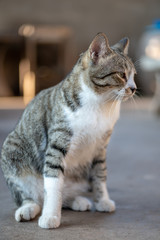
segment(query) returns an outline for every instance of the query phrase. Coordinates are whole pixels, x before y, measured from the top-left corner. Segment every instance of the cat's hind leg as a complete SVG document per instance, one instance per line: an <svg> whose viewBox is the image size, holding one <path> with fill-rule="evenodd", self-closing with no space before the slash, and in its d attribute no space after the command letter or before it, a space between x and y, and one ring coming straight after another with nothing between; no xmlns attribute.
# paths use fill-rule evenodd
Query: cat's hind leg
<svg viewBox="0 0 160 240"><path fill-rule="evenodd" d="M28 199L28 200L23 201L23 205L17 209L15 213L15 217L16 221L20 222L21 221L26 221L24 220L28 221L33 219L39 214L41 209L39 205L33 201Z"/></svg>
<svg viewBox="0 0 160 240"><path fill-rule="evenodd" d="M89 189L88 183L84 181L85 182L73 183L73 182L68 180L68 181L65 182L65 186L63 194L63 207L65 208L69 208L75 211L88 211L92 209L92 202L88 199L90 198L85 197L85 193L88 192L88 187Z"/></svg>
<svg viewBox="0 0 160 240"><path fill-rule="evenodd" d="M70 208L75 211L87 211L92 209L92 205L91 201L87 198L82 196L77 196L70 204Z"/></svg>
<svg viewBox="0 0 160 240"><path fill-rule="evenodd" d="M93 196L96 210L102 212L114 212L116 207L115 206L115 202L110 199L109 194L107 188L106 179L107 175L106 168L106 160L101 158L102 159L95 159L93 162L91 172L92 186L93 192Z"/></svg>
<svg viewBox="0 0 160 240"><path fill-rule="evenodd" d="M28 192L26 187L24 186L20 180L19 179L19 184L13 181L14 180L7 179L7 183L10 189L15 202L17 206L19 206L15 213L15 217L16 221L20 222L21 221L28 221L34 218L40 213L41 209L40 204L36 203L32 198ZM21 186L23 185L23 187ZM25 190L26 188L26 192Z"/></svg>

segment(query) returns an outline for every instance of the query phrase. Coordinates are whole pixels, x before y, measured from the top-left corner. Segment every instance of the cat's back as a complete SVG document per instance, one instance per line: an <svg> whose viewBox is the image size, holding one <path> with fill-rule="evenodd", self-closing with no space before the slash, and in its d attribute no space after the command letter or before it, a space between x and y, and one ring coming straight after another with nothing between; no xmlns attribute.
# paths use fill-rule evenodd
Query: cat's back
<svg viewBox="0 0 160 240"><path fill-rule="evenodd" d="M43 127L47 128L50 121L50 117L54 118L54 113L57 106L58 108L56 99L59 94L60 90L60 84L56 85L56 86L43 90L38 94L35 97L27 106L24 111L21 118L18 123L15 129L16 132L21 135L25 130L25 135L29 135L29 132L33 137L36 130L40 131Z"/></svg>

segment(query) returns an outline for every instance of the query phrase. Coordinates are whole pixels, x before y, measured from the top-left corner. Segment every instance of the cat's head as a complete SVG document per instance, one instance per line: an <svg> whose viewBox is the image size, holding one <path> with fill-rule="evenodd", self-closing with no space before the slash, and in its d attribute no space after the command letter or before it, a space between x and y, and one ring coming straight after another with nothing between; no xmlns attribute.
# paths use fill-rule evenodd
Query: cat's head
<svg viewBox="0 0 160 240"><path fill-rule="evenodd" d="M88 83L92 89L99 94L105 94L105 92L110 92L114 96L120 99L126 99L134 94L136 90L136 85L134 81L134 76L136 72L133 64L129 57L127 56L128 52L129 41L128 38L124 38L112 47L109 46L108 39L104 33L99 33L93 40L85 54L82 57L82 62L84 70L86 70L89 77L89 81Z"/></svg>

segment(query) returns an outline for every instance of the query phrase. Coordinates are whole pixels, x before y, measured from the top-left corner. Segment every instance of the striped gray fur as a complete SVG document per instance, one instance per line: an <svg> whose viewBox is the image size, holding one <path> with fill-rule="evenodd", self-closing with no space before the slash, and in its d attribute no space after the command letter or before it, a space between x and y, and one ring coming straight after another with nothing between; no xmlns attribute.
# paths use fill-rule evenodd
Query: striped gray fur
<svg viewBox="0 0 160 240"><path fill-rule="evenodd" d="M73 185L84 180L91 184L93 193L93 198L95 203L101 203L104 193L104 188L102 183L106 182L107 175L106 158L106 150L115 122L107 131L99 126L101 133L98 137L98 132L94 135L91 130L87 137L85 132L89 131L93 119L91 118L87 124L83 118L83 110L87 120L89 113L93 114L97 111L96 119L99 119L99 109L104 108L108 101L110 105L106 105L106 111L109 115L113 107L114 101L120 92L124 89L127 83L121 76L125 75L127 79L135 70L131 61L125 53L128 47L128 43L125 38L118 46L109 47L107 37L103 33L96 36L87 51L81 54L71 73L61 82L57 85L51 88L42 91L34 98L26 108L19 122L13 131L7 137L3 145L1 155L1 166L7 183L15 201L18 206L22 206L27 201L35 201L39 204L38 200L28 194L30 187L35 187L27 185L29 176L37 178L41 182L45 177L58 179L63 176L65 182L71 181ZM102 103L94 103L85 110L88 103L84 102L88 99L94 95L93 99L104 98L100 96L105 96ZM79 155L84 153L82 152L86 151L86 156L92 156L92 159L81 159ZM132 94L128 86L125 94L121 97L127 98ZM68 202L68 207L72 206L70 199L75 200L70 193L69 199L64 202ZM79 120L82 131L78 132L77 123ZM41 188L37 194L37 199L44 199L40 194ZM108 211L101 207L97 206L97 210L102 211ZM87 153L87 147L93 151L93 154ZM86 99L84 95L85 88L93 94L86 92ZM96 143L95 150L91 147ZM68 158L73 158L72 163ZM99 106L98 110L94 110L97 106ZM25 187L22 188L23 182ZM93 132L96 131L93 127ZM84 111L88 111L88 114Z"/></svg>

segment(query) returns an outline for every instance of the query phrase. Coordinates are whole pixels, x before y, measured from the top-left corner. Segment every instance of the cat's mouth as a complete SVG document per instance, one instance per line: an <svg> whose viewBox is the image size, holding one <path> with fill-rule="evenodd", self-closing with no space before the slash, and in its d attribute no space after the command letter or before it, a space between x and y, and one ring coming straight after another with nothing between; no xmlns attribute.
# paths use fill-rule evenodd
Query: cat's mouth
<svg viewBox="0 0 160 240"><path fill-rule="evenodd" d="M134 96L135 92L131 93L128 93L124 94L123 98L121 99L124 101L126 101L130 98Z"/></svg>
<svg viewBox="0 0 160 240"><path fill-rule="evenodd" d="M124 88L118 91L118 97L121 101L125 101L134 96L134 95L136 91L136 89L132 89L128 88L126 89Z"/></svg>

